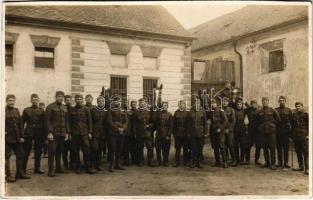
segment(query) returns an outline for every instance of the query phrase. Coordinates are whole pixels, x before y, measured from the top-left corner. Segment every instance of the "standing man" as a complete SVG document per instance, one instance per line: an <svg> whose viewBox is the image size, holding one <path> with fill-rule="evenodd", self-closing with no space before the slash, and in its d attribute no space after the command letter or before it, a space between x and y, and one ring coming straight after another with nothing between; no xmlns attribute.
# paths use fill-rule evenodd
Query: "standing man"
<svg viewBox="0 0 313 200"><path fill-rule="evenodd" d="M275 164L276 160L275 152L276 138L276 131L277 126L280 122L280 118L279 115L276 110L270 107L269 106L269 100L266 96L262 98L262 103L263 107L262 108L258 113L256 118L257 130L262 136L264 138L263 143L265 163L266 164L262 167L268 167L275 171L276 168Z"/></svg>
<svg viewBox="0 0 313 200"><path fill-rule="evenodd" d="M308 175L309 173L309 146L308 142L309 138L308 134L309 130L309 117L308 113L304 111L302 102L296 102L295 105L296 109L293 115L292 120L292 137L293 139L296 152L299 165L299 168L295 170L298 171L302 171L302 173L304 169L305 174Z"/></svg>
<svg viewBox="0 0 313 200"><path fill-rule="evenodd" d="M85 98L85 102L86 102L85 106L89 109L93 108L91 107L96 107L91 103L93 102L93 98L91 94L87 94Z"/></svg>
<svg viewBox="0 0 313 200"><path fill-rule="evenodd" d="M128 123L127 114L121 110L121 100L119 99L112 102L110 110L108 111L108 115L107 119L109 128L108 148L109 152L108 151L109 161L109 172L113 172L113 163L114 165L114 169L120 170L124 170L125 169L120 166L120 160L123 148L123 142L124 136L127 126Z"/></svg>
<svg viewBox="0 0 313 200"><path fill-rule="evenodd" d="M277 139L276 137L277 147L278 163L277 167L291 168L288 164L289 152L289 138L291 135L292 112L293 111L289 108L285 106L286 102L286 97L280 95L279 100L279 105L280 105L276 110L278 113L280 117L281 121L278 127L277 132Z"/></svg>
<svg viewBox="0 0 313 200"><path fill-rule="evenodd" d="M23 157L24 159L22 143L24 142L23 135L24 137L23 130L23 126L21 117L18 109L14 107L16 98L14 94L8 94L6 98L5 119L5 172L6 176L5 178L7 182L14 182L18 179L28 179L31 177L26 176L23 166ZM13 150L16 157L16 173L15 180L11 174L10 163L11 151Z"/></svg>
<svg viewBox="0 0 313 200"><path fill-rule="evenodd" d="M84 165L86 169L86 172L92 174L94 173L94 169L91 168L90 161L91 163L90 154L90 144L89 142L92 138L92 124L90 112L88 108L83 105L83 96L79 94L78 93L75 97L75 101L76 103L75 107L71 108L70 112L69 113L69 122L70 126L71 134L73 149L75 164L75 171L77 174L81 174L80 158L79 154L81 148L82 149L84 158Z"/></svg>
<svg viewBox="0 0 313 200"><path fill-rule="evenodd" d="M173 118L173 133L175 141L175 162L174 167L176 167L180 166L181 150L183 147L183 161L184 167L187 163L187 155L188 151L186 143L188 130L188 124L187 117L188 113L186 110L186 105L185 101L181 100L178 103L178 110L175 111Z"/></svg>
<svg viewBox="0 0 313 200"><path fill-rule="evenodd" d="M68 170L70 169L73 170L73 162L74 162L73 158L72 143L71 139L68 139L64 144L64 151L62 153L63 164L65 169ZM70 113L72 106L72 96L70 95L65 95L64 99L65 103L66 108L67 106L68 113Z"/></svg>
<svg viewBox="0 0 313 200"><path fill-rule="evenodd" d="M47 139L44 139L43 148L43 156L44 158L48 158L48 143ZM39 103L39 107L45 114L45 103L41 102ZM43 134L46 136L47 135L46 130L47 130L46 127L46 123L44 123Z"/></svg>
<svg viewBox="0 0 313 200"><path fill-rule="evenodd" d="M150 112L148 109L147 104L144 98L140 98L142 99L139 99L139 107L136 112L134 116L135 126L134 125L134 130L137 147L137 155L138 157L137 166L141 167L143 164L144 145L145 145L147 149L148 165L152 167L153 151L153 138L151 132L153 125Z"/></svg>
<svg viewBox="0 0 313 200"><path fill-rule="evenodd" d="M94 168L98 171L104 170L100 167L102 155L101 156L102 151L100 151L104 148L106 137L107 139L107 112L105 109L105 99L102 95L97 98L97 106L93 108L90 110L91 114L92 122L92 142L91 147L92 153L91 151L92 164L93 168Z"/></svg>
<svg viewBox="0 0 313 200"><path fill-rule="evenodd" d="M55 172L59 173L63 173L65 172L61 165L61 155L64 150L64 144L65 140L68 140L70 131L68 121L68 111L65 105L63 105L64 93L63 91L57 91L55 97L56 97L56 101L47 106L46 113L47 136L48 142L48 164L49 168L48 175L50 177L55 177ZM54 159L56 163L56 171L54 168Z"/></svg>
<svg viewBox="0 0 313 200"><path fill-rule="evenodd" d="M254 144L255 146L255 163L256 165L260 165L259 161L261 149L263 141L262 136L257 130L256 117L259 111L258 106L257 100L254 99L250 101L250 107L246 109L246 112L248 116L249 121L248 128L248 132L251 137L251 144Z"/></svg>
<svg viewBox="0 0 313 200"><path fill-rule="evenodd" d="M162 102L162 109L158 115L156 121L156 125L157 130L156 137L156 149L158 165L160 166L163 164L164 167L168 166L168 160L170 148L171 139L172 127L172 115L168 110L168 102Z"/></svg>
<svg viewBox="0 0 313 200"><path fill-rule="evenodd" d="M226 159L226 154L225 137L224 132L227 122L227 118L224 112L225 111L222 111L220 106L218 106L216 99L212 99L211 102L211 108L212 110L208 112L208 121L210 129L210 137L211 145L214 151L215 162L214 167L218 167L221 166L220 159L220 153L221 151L223 162L223 167L227 169L228 165Z"/></svg>
<svg viewBox="0 0 313 200"><path fill-rule="evenodd" d="M188 133L190 137L191 142L192 154L192 163L190 167L192 168L196 167L198 168L202 168L201 164L200 163L201 140L201 139L207 135L207 119L206 114L203 110L200 104L200 100L193 98L192 106L188 115L189 128Z"/></svg>
<svg viewBox="0 0 313 200"><path fill-rule="evenodd" d="M32 94L31 97L31 102L32 106L29 107L24 109L22 116L23 123L23 127L24 127L26 123L26 127L24 131L24 140L25 140L23 144L24 148L24 157L23 166L25 174L26 174L28 160L34 141L35 158L34 169L34 173L38 174L42 174L45 172L40 171L40 166L42 150L45 138L44 131L44 111L38 107L39 99L38 95L36 94Z"/></svg>

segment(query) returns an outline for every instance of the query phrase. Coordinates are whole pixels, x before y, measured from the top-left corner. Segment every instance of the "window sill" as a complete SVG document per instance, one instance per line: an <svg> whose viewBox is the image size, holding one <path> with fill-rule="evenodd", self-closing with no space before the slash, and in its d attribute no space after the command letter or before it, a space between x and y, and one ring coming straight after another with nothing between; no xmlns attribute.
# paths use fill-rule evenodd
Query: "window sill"
<svg viewBox="0 0 313 200"><path fill-rule="evenodd" d="M35 67L35 72L49 71L55 71L55 68L47 68Z"/></svg>

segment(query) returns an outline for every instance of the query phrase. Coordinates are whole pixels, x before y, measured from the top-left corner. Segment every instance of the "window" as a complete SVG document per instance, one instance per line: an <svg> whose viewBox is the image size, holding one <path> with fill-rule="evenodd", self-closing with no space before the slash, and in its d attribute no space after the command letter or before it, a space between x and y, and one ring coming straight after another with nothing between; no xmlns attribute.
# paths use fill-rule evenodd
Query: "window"
<svg viewBox="0 0 313 200"><path fill-rule="evenodd" d="M284 59L283 50L277 50L269 52L269 72L280 71L284 69Z"/></svg>
<svg viewBox="0 0 313 200"><path fill-rule="evenodd" d="M127 57L126 55L112 54L111 57L111 66L114 67L121 67L126 68L127 66Z"/></svg>
<svg viewBox="0 0 313 200"><path fill-rule="evenodd" d="M125 105L127 105L127 78L125 77L115 76L111 76L111 88L112 96L117 96L117 95L122 98L122 103Z"/></svg>
<svg viewBox="0 0 313 200"><path fill-rule="evenodd" d="M154 89L157 85L157 79L150 79L147 78L143 79L143 99L144 97L151 106L153 102L153 87Z"/></svg>
<svg viewBox="0 0 313 200"><path fill-rule="evenodd" d="M54 48L42 47L35 47L35 67L40 68L54 68Z"/></svg>
<svg viewBox="0 0 313 200"><path fill-rule="evenodd" d="M5 47L5 66L13 66L13 44L6 44Z"/></svg>
<svg viewBox="0 0 313 200"><path fill-rule="evenodd" d="M202 79L203 74L205 73L206 67L206 61L204 60L194 60L193 65L193 80L197 81L201 81Z"/></svg>
<svg viewBox="0 0 313 200"><path fill-rule="evenodd" d="M143 57L143 65L145 69L157 69L157 58L149 57Z"/></svg>

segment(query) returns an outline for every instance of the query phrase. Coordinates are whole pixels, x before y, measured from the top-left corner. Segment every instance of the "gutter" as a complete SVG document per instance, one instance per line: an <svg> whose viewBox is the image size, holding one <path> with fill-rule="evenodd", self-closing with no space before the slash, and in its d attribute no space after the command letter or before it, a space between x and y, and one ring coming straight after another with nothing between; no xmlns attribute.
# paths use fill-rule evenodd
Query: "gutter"
<svg viewBox="0 0 313 200"><path fill-rule="evenodd" d="M238 55L239 59L240 73L240 85L241 95L243 98L243 61L242 56L238 50L237 51L238 38L236 38L232 37L233 41L234 52Z"/></svg>

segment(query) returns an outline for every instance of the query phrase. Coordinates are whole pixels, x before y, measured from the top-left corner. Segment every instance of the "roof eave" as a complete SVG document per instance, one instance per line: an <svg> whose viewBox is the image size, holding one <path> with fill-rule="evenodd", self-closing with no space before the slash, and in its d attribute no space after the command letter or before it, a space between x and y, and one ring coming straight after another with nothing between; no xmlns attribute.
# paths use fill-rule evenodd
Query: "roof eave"
<svg viewBox="0 0 313 200"><path fill-rule="evenodd" d="M158 33L128 29L113 27L108 27L92 25L76 23L56 21L54 20L48 20L32 18L18 16L10 15L6 15L5 20L6 20L6 24L27 25L43 27L50 28L62 29L74 31L79 31L97 33L112 35L117 35L130 37L154 39L158 40L185 44L190 45L193 40L196 39L195 37L174 35Z"/></svg>
<svg viewBox="0 0 313 200"><path fill-rule="evenodd" d="M190 50L193 52L197 52L205 49L222 45L236 41L245 38L262 33L275 29L281 28L281 27L297 23L307 20L308 20L308 16L306 16L304 17L295 19L284 22L276 25L272 26L256 31L242 35L236 36L232 36L230 39L226 40L216 43L199 47L199 48L194 49Z"/></svg>

